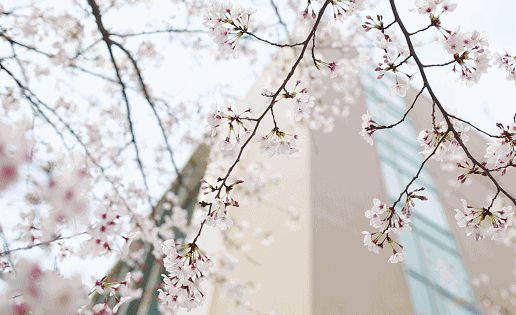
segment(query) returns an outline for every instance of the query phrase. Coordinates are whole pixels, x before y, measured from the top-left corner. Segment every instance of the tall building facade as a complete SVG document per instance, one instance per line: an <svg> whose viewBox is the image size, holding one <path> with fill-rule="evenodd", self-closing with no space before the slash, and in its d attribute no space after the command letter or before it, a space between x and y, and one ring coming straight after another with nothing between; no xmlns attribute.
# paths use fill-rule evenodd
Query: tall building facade
<svg viewBox="0 0 516 315"><path fill-rule="evenodd" d="M376 122L388 124L398 121L417 92L412 90L405 98L394 96L388 83L365 72L356 76L361 88L360 98L351 108L349 117L336 119L334 132L326 133L305 129L297 130L302 142L299 153L294 157L264 157L257 144L250 145L240 164L244 166L261 162L266 165L267 174L276 174L279 178L278 184L258 200L245 202L231 213L236 222L250 222L243 229L239 242L251 244L251 250L224 248L224 235L214 229L204 229L199 246L210 252L228 252L239 260L238 268L230 275L242 283L253 282L260 288L246 297L251 307L241 307L227 294L226 283L214 282L209 284L207 299L202 307L178 314L220 315L237 314L314 315L345 315L349 314L382 315L416 314L421 315L447 315L492 314L484 300L501 306L502 314L516 314L515 306L497 295L494 289L510 287L515 256L512 248L492 240L475 241L456 226L453 209L461 207L460 199L464 198L476 205L484 205L488 196L494 191L489 181L478 177L471 185L458 185L455 171L446 170L447 165L431 162L425 167L412 187L424 187L428 201L417 203L411 221L412 231L401 234L400 239L405 248L405 262L398 264L388 264L389 249L377 255L368 252L362 243L362 231L370 229L363 211L371 207L373 197L389 203L396 199L417 171L423 159L416 138L419 131L430 126L431 103L422 97L405 122L392 129L377 132L374 137L375 145L370 147L359 135L362 114L368 111ZM128 305L122 311L128 314L159 314L153 297L160 280L161 267L153 266L154 261L150 257L143 298ZM241 103L266 106L260 91L274 80L265 72ZM195 190L205 168L204 161L186 167L186 179ZM274 233L274 242L267 246L260 246L251 235L256 227ZM482 157L485 140L471 131L469 145L476 156ZM472 279L486 273L490 279L490 286L473 286ZM500 180L513 193L516 182L515 174L508 174ZM296 230L288 229L286 213L296 213ZM181 202L190 210L195 202L195 195L184 195ZM341 95L333 89L322 101L330 102ZM289 121L283 111L276 111L278 121ZM273 126L264 125L262 131Z"/></svg>
<svg viewBox="0 0 516 315"><path fill-rule="evenodd" d="M349 117L337 120L333 133L303 130L300 137L306 139L296 158L267 158L268 172L278 174L281 178L275 193L265 198L265 202L245 205L233 213L237 220L245 220L274 232L275 242L266 248L253 247L252 254L261 264L248 263L243 255L235 254L241 263L234 277L259 282L261 289L250 297L250 301L260 312L272 311L279 315L302 314L327 315L354 314L380 315L393 314L443 315L454 314L492 314L487 304L500 305L501 314L516 314L516 307L507 299L502 299L495 291L500 288L508 288L513 280L514 249L499 242L488 240L476 241L456 226L453 209L462 207L460 199L465 199L475 205L484 206L495 190L490 182L479 176L470 184L458 184L456 166L429 161L411 188L425 187L426 201L417 203L411 221L412 231L399 235L407 253L402 264L388 264L389 249L378 255L368 252L362 243L362 231L371 229L363 211L371 207L373 198L378 198L388 204L394 201L416 173L424 158L417 140L418 131L431 127L431 101L422 97L405 122L392 129L377 132L374 136L375 146L369 146L359 135L362 114L368 111L376 122L389 124L400 120L418 91L411 90L404 99L394 95L387 80L378 80L366 71L355 78L361 82L361 97L351 109ZM214 285L208 314L231 314L233 308L224 295L222 287ZM295 208L300 215L299 230L292 232L285 228L283 211L287 208ZM468 144L477 157L482 158L486 140L470 130ZM264 103L258 91L269 82L263 76L243 102L250 104ZM251 148L242 163L253 163L264 158L256 148ZM515 174L506 174L500 182L513 193L516 182ZM484 274L489 276L490 286L473 286L473 279ZM339 96L338 91L327 94L327 101ZM237 314L254 314L246 311Z"/></svg>

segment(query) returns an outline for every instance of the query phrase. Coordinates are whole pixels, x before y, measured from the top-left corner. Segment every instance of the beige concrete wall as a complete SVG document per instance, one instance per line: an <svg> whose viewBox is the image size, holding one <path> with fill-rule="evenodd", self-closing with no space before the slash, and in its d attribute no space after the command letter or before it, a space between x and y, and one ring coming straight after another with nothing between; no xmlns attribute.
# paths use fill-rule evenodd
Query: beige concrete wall
<svg viewBox="0 0 516 315"><path fill-rule="evenodd" d="M363 247L361 231L368 229L368 223L364 216L364 210L370 207L373 198L387 199L380 172L378 156L374 147L370 147L359 135L361 115L365 110L365 102L361 100L352 109L349 117L337 121L335 131L329 134L303 131L300 138L309 140L300 147L301 152L294 159L280 158L267 159L269 170L281 176L277 193L272 195L262 204L245 204L233 215L239 220L245 220L274 232L275 242L268 247L255 247L251 254L261 263L260 267L248 262L243 256L238 254L241 264L234 277L261 282L261 290L251 296L250 301L259 311L275 311L276 315L303 314L327 315L348 314L386 315L391 314L412 314L412 307L402 265L387 264L388 252L376 256ZM479 242L465 236L464 231L456 226L453 209L461 206L459 199L463 198L480 203L493 189L488 183L457 188L450 186L449 181L455 179L457 174L442 171L437 163L430 162L429 170L439 192L440 202L444 205L452 231L457 239L460 251L471 277L487 272L496 287L509 286L514 258L513 250L489 240ZM422 101L411 115L417 131L428 127L431 107L429 101ZM301 229L295 233L285 229L283 210L294 206L302 216ZM222 297L221 288L215 287L209 314L231 314L231 308ZM263 104L264 100L258 93L268 84L266 77L261 77L242 103ZM265 158L254 145L244 156L243 165ZM476 155L482 157L483 140L472 132L470 144L477 148ZM509 175L501 180L507 188L515 194L516 178ZM477 298L490 293L483 289L476 289ZM415 94L412 90L406 99L411 100Z"/></svg>
<svg viewBox="0 0 516 315"><path fill-rule="evenodd" d="M327 315L350 314L386 315L391 314L411 314L411 306L402 266L390 264L387 260L390 254L385 251L379 255L371 254L362 244L362 231L371 229L363 212L371 206L374 197L386 200L376 149L367 144L358 134L360 130L361 116L365 111L365 103L362 99L351 108L349 117L337 120L333 133L312 132L313 148L311 154L310 172L311 182L312 244L313 249L312 264L312 278L313 314Z"/></svg>
<svg viewBox="0 0 516 315"><path fill-rule="evenodd" d="M241 161L242 167L257 162L265 164L270 173L262 175L265 177L278 176L278 183L264 192L263 201L249 200L241 201L241 206L230 213L238 222L249 221L248 235L238 241L247 241L253 246L248 255L259 263L259 266L252 262L241 252L230 250L228 251L239 260L238 268L231 276L243 282L251 281L260 285L260 290L249 295L249 303L261 314L267 314L272 311L277 315L311 315L311 274L312 270L310 257L312 256L310 239L312 230L310 216L310 147L309 136L306 130L297 130L301 140L299 147L301 153L291 157L269 157L261 151L256 141L248 147ZM249 104L258 112L267 105L267 99L260 95L263 87L274 86L267 77L261 77L240 104ZM218 315L234 314L235 307L230 300L224 298L223 288L215 286L209 314ZM261 245L251 236L255 227L259 227L266 231L273 231L274 241L268 246ZM293 231L287 227L286 222L289 217L285 212L292 208L299 215L298 230ZM289 121L281 110L276 113L280 126L287 126ZM258 133L262 135L267 134L272 128L272 123L266 120ZM237 314L257 314L252 311L235 313Z"/></svg>

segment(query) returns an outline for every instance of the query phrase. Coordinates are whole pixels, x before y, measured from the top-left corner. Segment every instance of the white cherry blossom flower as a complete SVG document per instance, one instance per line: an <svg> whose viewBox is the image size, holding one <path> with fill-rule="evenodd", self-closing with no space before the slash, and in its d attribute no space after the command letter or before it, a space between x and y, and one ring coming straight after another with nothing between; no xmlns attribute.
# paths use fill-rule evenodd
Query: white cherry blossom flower
<svg viewBox="0 0 516 315"><path fill-rule="evenodd" d="M206 294L205 290L202 285L202 283L211 270L212 263L200 250L194 243L185 244L181 245L177 248L174 240L168 240L163 243L162 248L165 257L163 261L167 274L162 276L164 283L162 288L158 290L159 294L159 299L162 307L170 312L174 312L180 308L184 308L188 311L198 306L204 301Z"/></svg>
<svg viewBox="0 0 516 315"><path fill-rule="evenodd" d="M487 166L500 171L502 175L506 173L507 167L516 167L516 123L512 123L506 126L498 122L497 126L500 130L499 137L489 142L486 150L485 157Z"/></svg>
<svg viewBox="0 0 516 315"><path fill-rule="evenodd" d="M261 147L263 151L271 156L280 155L291 155L298 152L297 145L297 135L291 135L281 131L276 126L268 135L261 137Z"/></svg>
<svg viewBox="0 0 516 315"><path fill-rule="evenodd" d="M448 131L448 127L446 121L441 121L435 125L432 129L426 129L421 131L418 136L418 141L423 148L422 154L427 156L434 152L435 148L439 145L432 158L438 161L443 161L449 158L461 148L459 143L455 138L452 132ZM460 136L461 142L466 143L469 138L466 133L470 128L466 125L457 121L453 122L455 129Z"/></svg>
<svg viewBox="0 0 516 315"><path fill-rule="evenodd" d="M367 232L368 231L363 231L362 233L364 236L363 242L364 244L368 249L370 251L376 254L379 254L379 249L381 248L377 243L378 239L374 239L373 241L373 233Z"/></svg>
<svg viewBox="0 0 516 315"><path fill-rule="evenodd" d="M388 260L389 262L394 264L395 263L403 262L404 258L404 252L403 248L399 251L397 251L393 250L393 253Z"/></svg>
<svg viewBox="0 0 516 315"><path fill-rule="evenodd" d="M453 71L460 74L460 79L465 83L470 84L478 82L482 74L486 72L489 66L489 53L487 49L488 43L483 35L476 31L469 33L462 33L458 30L445 37L444 45L447 52L453 55L454 62L453 65Z"/></svg>
<svg viewBox="0 0 516 315"><path fill-rule="evenodd" d="M489 237L493 239L497 239L501 238L507 229L508 226L512 225L513 210L511 206L497 208L491 204L491 206L482 208L476 208L471 206L462 198L463 209L455 209L455 218L459 227L464 228L468 236L473 235L476 240L480 240L485 237Z"/></svg>
<svg viewBox="0 0 516 315"><path fill-rule="evenodd" d="M29 125L25 122L15 126L6 122L0 121L0 192L15 183L19 179L20 166L30 161L31 157L30 143L26 135Z"/></svg>
<svg viewBox="0 0 516 315"><path fill-rule="evenodd" d="M48 271L42 270L39 264L25 260L21 260L17 265L16 274L7 279L7 289L10 293L10 296L17 296L23 300L22 304L18 303L11 298L7 299L7 308L15 311L14 314L43 314L68 315L77 313L80 307L88 303L87 296L87 291L80 278L75 277L69 278L65 278L52 271ZM3 307L3 300L0 304L0 311Z"/></svg>
<svg viewBox="0 0 516 315"><path fill-rule="evenodd" d="M516 84L516 56L506 53L502 55L498 54L495 59L496 65L503 69L507 72L507 80L512 81Z"/></svg>
<svg viewBox="0 0 516 315"><path fill-rule="evenodd" d="M218 44L222 51L235 49L241 37L248 32L249 25L249 19L253 13L251 10L245 9L233 4L227 3L223 4L217 1L213 1L210 5L204 19L204 23L210 30L216 43Z"/></svg>
<svg viewBox="0 0 516 315"><path fill-rule="evenodd" d="M385 222L382 220L381 215L385 213L387 209L387 205L381 202L379 199L375 198L374 200L373 198L373 206L370 210L366 210L365 213L365 217L369 219L370 219L370 225L375 228L379 229L383 229L385 226Z"/></svg>
<svg viewBox="0 0 516 315"><path fill-rule="evenodd" d="M362 115L361 132L359 133L364 139L368 144L373 145L373 138L372 136L375 131L378 124L373 120L368 112L366 112L366 113Z"/></svg>
<svg viewBox="0 0 516 315"><path fill-rule="evenodd" d="M229 228L233 225L233 220L229 217L225 202L220 199L213 200L210 208L210 212L206 214L205 219L206 219L206 223L210 226L219 228L221 230L225 230Z"/></svg>

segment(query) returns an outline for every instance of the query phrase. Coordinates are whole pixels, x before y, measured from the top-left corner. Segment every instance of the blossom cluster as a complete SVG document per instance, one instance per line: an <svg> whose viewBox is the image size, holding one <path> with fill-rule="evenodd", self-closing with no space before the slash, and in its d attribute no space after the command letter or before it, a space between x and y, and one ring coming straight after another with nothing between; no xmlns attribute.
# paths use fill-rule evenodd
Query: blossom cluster
<svg viewBox="0 0 516 315"><path fill-rule="evenodd" d="M120 221L121 216L115 210L100 210L95 216L95 222L88 228L88 233L91 237L91 240L84 247L89 254L97 254L108 253L112 251L117 237L123 237L125 241L129 240L125 237L121 236L120 231L121 226Z"/></svg>
<svg viewBox="0 0 516 315"><path fill-rule="evenodd" d="M20 172L20 167L31 160L32 156L30 142L27 137L28 123L22 123L16 126L10 123L0 121L0 192L12 185L18 180Z"/></svg>
<svg viewBox="0 0 516 315"><path fill-rule="evenodd" d="M207 121L212 130L212 136L216 135L219 128L227 128L227 133L223 140L219 144L220 149L224 151L231 151L242 145L248 140L252 133L250 125L255 119L249 116L251 113L251 109L249 108L238 114L231 107L227 107L225 111L217 110L213 113L209 114Z"/></svg>
<svg viewBox="0 0 516 315"><path fill-rule="evenodd" d="M439 18L440 15L445 12L450 12L454 10L458 5L447 0L418 0L416 3L416 8L418 13L430 16L431 21L434 21Z"/></svg>
<svg viewBox="0 0 516 315"><path fill-rule="evenodd" d="M364 4L364 0L334 0L329 2L332 6L333 12L333 19L342 19L346 16L349 16L362 9ZM307 4L302 14L305 19L310 13L312 18L316 18L316 14L312 4L313 0L307 0Z"/></svg>
<svg viewBox="0 0 516 315"><path fill-rule="evenodd" d="M228 211L229 207L239 207L238 201L232 196L232 192L235 187L243 183L243 180L237 180L230 184L228 184L223 180L219 178L218 181L218 185L211 185L205 180L202 181L201 189L204 195L211 195L208 201L202 201L199 203L202 208L207 208L207 212L204 216L205 223L210 226L219 228L221 230L225 230L229 228L233 225L233 221L229 215Z"/></svg>
<svg viewBox="0 0 516 315"><path fill-rule="evenodd" d="M237 45L239 40L248 30L250 18L253 12L249 10L227 3L221 3L216 1L211 3L204 18L204 23L210 30L214 37L214 41L224 50L228 49L233 50Z"/></svg>
<svg viewBox="0 0 516 315"><path fill-rule="evenodd" d="M294 134L288 134L282 131L278 127L274 127L267 135L261 137L260 141L262 151L272 156L279 155L291 155L298 152L297 144L298 136Z"/></svg>
<svg viewBox="0 0 516 315"><path fill-rule="evenodd" d="M444 121L435 124L432 129L426 129L421 131L418 136L418 141L424 150L421 153L427 156L431 154L435 151L432 158L438 161L443 161L447 159L460 148L460 144L451 131L449 131L447 123ZM460 139L463 143L467 142L469 138L465 133L469 131L469 127L458 121L453 121L453 127L457 132L460 137Z"/></svg>
<svg viewBox="0 0 516 315"><path fill-rule="evenodd" d="M488 207L478 208L469 205L466 201L462 199L463 209L455 209L455 218L459 227L464 228L468 236L473 235L476 240L480 240L486 237L490 237L492 239L498 239L502 237L508 226L512 225L513 210L511 206L501 207L497 209L492 205Z"/></svg>
<svg viewBox="0 0 516 315"><path fill-rule="evenodd" d="M364 139L368 144L373 145L373 136L372 138L373 133L377 130L378 124L373 120L368 112L362 115L361 132L359 133Z"/></svg>
<svg viewBox="0 0 516 315"><path fill-rule="evenodd" d="M378 231L373 232L363 231L362 233L364 236L363 242L369 251L378 254L380 249L383 248L385 241L390 246L392 253L388 261L392 263L397 263L403 261L404 255L404 247L392 238L392 233L396 234L406 230L411 231L410 220L412 209L415 205L415 200L428 200L425 196L420 194L425 188L419 188L405 193L405 198L400 214L395 209L395 205L389 207L378 199L373 199L373 207L365 211L365 217L370 220L369 224Z"/></svg>
<svg viewBox="0 0 516 315"><path fill-rule="evenodd" d="M453 55L454 62L453 65L453 71L460 74L460 79L468 84L470 84L478 82L482 74L487 72L489 65L489 53L487 49L488 44L484 36L480 32L475 31L471 33L462 33L458 30L445 35L444 45L447 52Z"/></svg>
<svg viewBox="0 0 516 315"><path fill-rule="evenodd" d="M368 247L368 250L378 254L380 248L382 248L385 241L391 246L393 253L389 261L392 262L398 262L400 255L403 256L403 246L392 239L389 235L389 230L395 232L400 230L393 227L391 230L391 220L394 216L398 217L392 221L400 228L408 226L408 222L398 215L393 208L388 208L386 204L381 203L379 199L374 199L372 208L365 211L366 218L370 219L370 225L374 228L380 230L377 232L372 232L363 231L364 239L364 245Z"/></svg>
<svg viewBox="0 0 516 315"><path fill-rule="evenodd" d="M515 82L516 85L516 56L511 55L508 53L506 53L502 55L497 57L496 60L498 66L505 70L507 73L507 79Z"/></svg>
<svg viewBox="0 0 516 315"><path fill-rule="evenodd" d="M190 310L198 306L204 301L206 293L202 284L210 270L212 263L210 259L206 257L194 243L183 244L177 248L174 240L167 240L162 245L163 254L165 255L163 262L167 274L162 275L164 283L162 288L158 290L161 307L169 311L173 312L179 308L183 308Z"/></svg>
<svg viewBox="0 0 516 315"><path fill-rule="evenodd" d="M315 105L315 98L308 94L306 87L300 91L296 93L294 97L292 97L292 102L294 106L294 117L296 121L308 120L310 117L310 113L313 109Z"/></svg>
<svg viewBox="0 0 516 315"><path fill-rule="evenodd" d="M0 297L0 314L7 314L21 315L30 314L42 314L65 315L76 314L80 308L88 303L87 295L87 291L80 278L76 277L70 278L66 278L52 271L45 271L36 263L23 260L17 263L15 276L7 277L7 289Z"/></svg>
<svg viewBox="0 0 516 315"><path fill-rule="evenodd" d="M500 171L502 175L505 173L508 167L516 167L516 123L511 123L506 126L498 122L497 126L500 131L498 137L489 143L486 149L486 153L484 157L488 166L496 170Z"/></svg>
<svg viewBox="0 0 516 315"><path fill-rule="evenodd" d="M95 282L94 290L99 296L104 297L104 302L96 304L89 310L83 310L81 314L86 315L116 314L121 305L131 300L136 299L141 297L142 292L141 288L134 289L134 283L142 277L141 271L138 275L133 274L129 272L122 281L114 281L105 277ZM111 298L116 303L112 307L110 303Z"/></svg>
<svg viewBox="0 0 516 315"><path fill-rule="evenodd" d="M406 70L402 69L403 66L407 66L411 56L408 49L398 41L394 35L388 33L384 24L382 15L379 15L374 18L370 16L366 16L366 20L361 27L367 32L371 30L377 30L375 46L383 50L382 61L378 63L374 70L377 72L377 78L381 79L388 73L394 74L395 83L392 88L394 92L401 97L405 97L407 92L412 75Z"/></svg>
<svg viewBox="0 0 516 315"><path fill-rule="evenodd" d="M83 225L88 225L89 221L89 199L88 194L90 190L90 178L85 168L73 165L65 168L59 172L55 170L50 170L48 175L49 179L41 188L41 196L51 207L49 217L43 221L43 231L50 233L55 230L55 226L61 226L75 222L81 223Z"/></svg>
<svg viewBox="0 0 516 315"><path fill-rule="evenodd" d="M233 221L229 215L226 206L226 202L220 199L213 199L209 212L205 215L206 224L210 226L219 228L221 230L225 230L229 228L233 225ZM238 204L232 201L231 206L238 206Z"/></svg>

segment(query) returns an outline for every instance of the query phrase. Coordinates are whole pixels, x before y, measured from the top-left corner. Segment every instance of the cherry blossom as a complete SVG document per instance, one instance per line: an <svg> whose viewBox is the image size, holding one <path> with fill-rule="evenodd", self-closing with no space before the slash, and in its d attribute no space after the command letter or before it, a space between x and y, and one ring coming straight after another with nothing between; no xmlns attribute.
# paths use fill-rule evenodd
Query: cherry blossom
<svg viewBox="0 0 516 315"><path fill-rule="evenodd" d="M222 50L233 49L237 46L239 40L248 30L250 18L253 12L249 10L228 3L224 4L216 1L211 3L205 16L204 23L210 30L213 35L214 41L219 44Z"/></svg>
<svg viewBox="0 0 516 315"><path fill-rule="evenodd" d="M165 257L163 261L167 274L163 276L163 288L158 290L159 294L159 299L163 307L169 311L174 311L181 307L190 310L200 305L205 299L206 293L202 286L202 284L210 270L212 263L200 250L196 245L192 243L181 245L177 248L174 240L167 240L162 245L162 250Z"/></svg>
<svg viewBox="0 0 516 315"><path fill-rule="evenodd" d="M391 263L398 263L403 261L404 259L404 251L402 247L401 250L397 251L393 249L393 253L388 260Z"/></svg>
<svg viewBox="0 0 516 315"><path fill-rule="evenodd" d="M134 278L129 271L123 281L116 281L109 279L106 277L96 281L94 289L97 294L104 297L104 303L100 303L93 306L91 310L93 315L100 314L116 314L121 305L128 302L133 299L141 297L142 292L142 288L134 289ZM109 302L114 300L117 303L113 306L111 302Z"/></svg>
<svg viewBox="0 0 516 315"><path fill-rule="evenodd" d="M403 231L411 231L410 222L411 208L415 206L415 200L428 200L421 193L425 188L418 188L408 192L408 186L397 201L390 207L383 203L377 198L373 199L373 205L371 209L365 211L365 217L370 220L370 225L378 231L375 232L363 231L363 244L372 252L378 254L381 247L382 249L387 242L393 253L388 261L392 263L397 263L403 261L404 250L403 246L392 238L392 233L397 234ZM400 214L395 210L396 206L401 199L404 194L405 198Z"/></svg>
<svg viewBox="0 0 516 315"><path fill-rule="evenodd" d="M370 210L366 210L365 213L365 217L369 219L370 219L370 225L375 228L380 229L386 228L385 227L385 222L381 219L381 215L386 212L387 207L386 204L382 204L380 200L375 198L374 200L373 198L373 206Z"/></svg>
<svg viewBox="0 0 516 315"><path fill-rule="evenodd" d="M420 192L424 191L423 187L416 189L407 193L406 196L401 212L401 216L404 220L408 220L411 216L411 210L415 205L415 200L419 200L423 201L428 200L426 196L420 194Z"/></svg>
<svg viewBox="0 0 516 315"><path fill-rule="evenodd" d="M411 56L406 48L399 43L395 38L387 33L383 29L383 22L381 22L381 17L379 17L380 21L378 25L376 23L374 27L370 25L372 21L366 21L363 26L366 31L374 28L380 31L377 35L375 44L378 48L383 49L382 62L378 63L375 69L378 74L376 78L381 79L388 73L394 73L394 79L393 92L401 97L405 97L407 92L412 75L407 72L409 70L402 70L402 67L406 66Z"/></svg>
<svg viewBox="0 0 516 315"><path fill-rule="evenodd" d="M49 175L49 180L41 189L42 198L51 206L49 220L46 220L43 229L48 232L55 230L55 224L62 225L69 223L72 221L86 223L88 222L88 211L89 204L88 195L90 187L90 179L87 172L83 167L70 166L60 171L52 171Z"/></svg>
<svg viewBox="0 0 516 315"><path fill-rule="evenodd" d="M86 289L79 278L65 278L53 272L42 270L40 266L36 263L24 260L17 263L16 274L7 279L8 289L8 293L11 297L16 295L16 299L8 298L0 300L0 310L7 310L1 312L7 314L41 314L46 314L67 315L77 313L79 308L88 303Z"/></svg>
<svg viewBox="0 0 516 315"><path fill-rule="evenodd" d="M225 230L229 228L233 225L233 220L229 216L227 211L225 202L219 199L214 199L212 203L210 212L206 214L206 224L210 225L210 226L219 228L221 230Z"/></svg>
<svg viewBox="0 0 516 315"><path fill-rule="evenodd" d="M6 122L0 121L0 192L16 182L18 180L21 166L31 160L31 156L30 143L26 135L28 126L26 123L22 123L16 126Z"/></svg>
<svg viewBox="0 0 516 315"><path fill-rule="evenodd" d="M310 118L310 114L313 109L315 105L315 98L309 95L307 89L303 89L299 92L295 94L297 95L293 98L294 110L294 117L296 121L306 120Z"/></svg>
<svg viewBox="0 0 516 315"><path fill-rule="evenodd" d="M346 16L349 16L358 11L362 9L364 2L364 0L333 0L331 2L333 9L333 15L334 19L341 19Z"/></svg>
<svg viewBox="0 0 516 315"><path fill-rule="evenodd" d="M379 125L373 120L372 119L368 112L362 115L362 122L361 127L362 129L360 133L359 133L364 139L368 144L373 145L373 140L372 136L375 131L378 130L375 128Z"/></svg>
<svg viewBox="0 0 516 315"><path fill-rule="evenodd" d="M90 255L97 255L101 253L107 253L112 251L117 238L119 237L124 239L124 241L128 241L128 239L122 236L120 230L121 227L120 222L121 215L112 210L99 210L96 214L94 223L89 228L88 233L91 237L90 242L84 245L84 252Z"/></svg>
<svg viewBox="0 0 516 315"><path fill-rule="evenodd" d="M495 61L498 66L503 69L507 72L507 79L516 83L516 56L510 55L509 53L505 53L505 54L496 56Z"/></svg>
<svg viewBox="0 0 516 315"><path fill-rule="evenodd" d="M296 135L286 134L285 132L278 130L280 129L276 127L271 130L271 132L265 136L261 137L261 147L263 151L271 156L280 155L291 155L298 152L297 146L297 142L298 136Z"/></svg>
<svg viewBox="0 0 516 315"><path fill-rule="evenodd" d="M364 236L363 242L364 244L368 249L370 251L376 254L379 254L379 250L381 247L382 246L377 244L378 238L375 238L373 241L373 235L377 233L372 233L365 231L361 232Z"/></svg>
<svg viewBox="0 0 516 315"><path fill-rule="evenodd" d="M226 135L219 144L219 148L224 151L230 151L235 149L247 141L251 134L252 123L256 120L248 115L252 114L250 107L238 114L231 107L227 107L225 112L218 110L208 116L207 120L212 129L212 136L216 135L218 130L226 128L227 132Z"/></svg>
<svg viewBox="0 0 516 315"><path fill-rule="evenodd" d="M422 154L426 156L430 155L435 151L432 158L438 161L442 161L448 158L460 148L460 144L451 132L448 131L448 127L446 121L442 121L434 125L433 129L426 129L421 131L418 136L418 140L423 149ZM465 133L469 131L469 127L457 121L454 121L453 125L460 137L462 142L467 142L468 137Z"/></svg>
<svg viewBox="0 0 516 315"><path fill-rule="evenodd" d="M476 240L480 240L485 237L489 237L493 239L497 239L501 238L507 229L507 227L512 225L513 208L510 205L496 209L492 203L489 207L477 208L469 205L466 200L462 199L463 209L455 209L455 218L459 227L464 228L468 236L473 235Z"/></svg>
<svg viewBox="0 0 516 315"><path fill-rule="evenodd" d="M506 126L498 122L497 126L500 130L499 137L487 143L486 153L484 157L488 166L500 170L503 176L509 166L516 167L516 123L512 123Z"/></svg>
<svg viewBox="0 0 516 315"><path fill-rule="evenodd" d="M452 54L454 59L453 70L455 72L460 73L460 79L466 83L470 84L478 82L482 74L487 72L489 64L489 53L487 49L488 44L483 35L476 31L471 33L462 33L458 30L446 36L445 37L444 46L448 53Z"/></svg>
<svg viewBox="0 0 516 315"><path fill-rule="evenodd" d="M417 0L416 3L416 8L418 13L423 14L427 14L431 16L431 19L435 19L439 17L442 13L446 12L450 12L455 10L458 5L447 0Z"/></svg>

